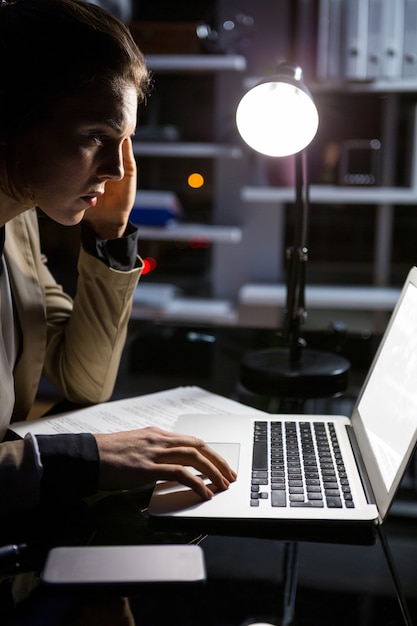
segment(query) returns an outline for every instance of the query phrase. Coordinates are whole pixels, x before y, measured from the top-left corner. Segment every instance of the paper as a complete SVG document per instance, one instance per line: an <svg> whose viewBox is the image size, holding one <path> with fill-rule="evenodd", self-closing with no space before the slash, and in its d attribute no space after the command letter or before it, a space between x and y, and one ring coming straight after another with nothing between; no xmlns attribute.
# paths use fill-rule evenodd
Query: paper
<svg viewBox="0 0 417 626"><path fill-rule="evenodd" d="M46 418L13 423L8 428L23 438L29 431L34 434L93 433L110 433L131 430L149 426L156 426L168 431L172 431L179 416L185 414L197 413L204 414L235 414L252 413L259 414L263 412L195 386L184 386L160 392L100 404Z"/></svg>

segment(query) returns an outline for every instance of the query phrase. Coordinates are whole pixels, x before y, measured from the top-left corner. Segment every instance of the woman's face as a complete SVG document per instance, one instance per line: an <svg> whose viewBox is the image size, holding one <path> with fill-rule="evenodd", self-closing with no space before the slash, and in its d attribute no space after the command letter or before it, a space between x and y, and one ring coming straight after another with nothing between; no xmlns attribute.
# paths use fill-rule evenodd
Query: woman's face
<svg viewBox="0 0 417 626"><path fill-rule="evenodd" d="M88 208L95 205L99 196L103 194L107 180L120 180L123 176L122 143L134 133L137 119L137 92L133 86L125 85L116 94L102 86L88 89L79 94L62 99L56 108L53 118L42 124L24 137L19 166L23 179L31 190L35 203L51 218L63 225L72 225L79 222Z"/></svg>

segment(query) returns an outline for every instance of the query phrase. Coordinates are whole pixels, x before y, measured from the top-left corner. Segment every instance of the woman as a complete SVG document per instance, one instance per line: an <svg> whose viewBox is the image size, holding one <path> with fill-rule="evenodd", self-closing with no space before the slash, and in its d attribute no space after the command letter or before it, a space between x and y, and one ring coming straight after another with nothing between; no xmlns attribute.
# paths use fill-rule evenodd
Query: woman
<svg viewBox="0 0 417 626"><path fill-rule="evenodd" d="M136 252L137 232L128 221L136 190L136 169L130 140L136 126L138 101L145 99L150 81L142 56L124 25L99 7L76 0L13 0L0 3L0 46L1 60L0 107L0 221L2 242L0 369L0 429L3 436L11 420L24 420L33 403L42 374L70 401L84 404L106 401L111 395L124 342L133 293L141 271L141 262ZM0 443L0 515L28 510L62 491L82 498L99 490L125 490L160 479L178 480L193 489L205 500L213 495L201 478L185 469L190 465L209 477L218 489L226 489L235 476L225 461L201 441L151 428L117 434L29 436L23 441ZM82 224L82 245L79 258L77 291L73 302L56 284L41 255L35 207L62 225Z"/></svg>
<svg viewBox="0 0 417 626"><path fill-rule="evenodd" d="M103 402L111 396L124 343L133 294L143 266L137 254L137 231L128 221L136 191L136 168L130 139L136 127L138 102L146 98L150 80L143 58L124 25L101 8L78 0L3 0L0 4L0 44L1 66L0 97L0 441L4 436L11 420L24 420L34 402L41 376L49 380L66 399L81 404ZM195 490L205 500L213 495L200 477L186 469L190 465L210 478L218 490L226 489L235 476L225 461L200 440L149 428L116 434L28 436L24 440L0 442L0 526L2 529L7 516L26 518L28 512L55 502L58 493L77 500L97 492L127 490L161 479L177 480ZM63 226L81 223L82 244L79 256L77 289L73 302L55 282L41 253L37 220L37 208ZM112 619L111 602L104 609L111 623L130 623L126 604L116 602L116 618Z"/></svg>

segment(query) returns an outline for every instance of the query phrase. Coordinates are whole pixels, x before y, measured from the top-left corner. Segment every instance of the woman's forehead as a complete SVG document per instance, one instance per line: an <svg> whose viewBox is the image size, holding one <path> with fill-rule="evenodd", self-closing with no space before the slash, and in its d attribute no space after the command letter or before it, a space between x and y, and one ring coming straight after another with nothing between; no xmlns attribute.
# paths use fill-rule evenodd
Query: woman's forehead
<svg viewBox="0 0 417 626"><path fill-rule="evenodd" d="M58 103L55 113L56 117L79 123L104 123L113 127L115 131L125 131L126 126L136 126L138 97L136 90L133 86L124 86L116 91L102 86L91 85L86 87L81 91L62 98Z"/></svg>

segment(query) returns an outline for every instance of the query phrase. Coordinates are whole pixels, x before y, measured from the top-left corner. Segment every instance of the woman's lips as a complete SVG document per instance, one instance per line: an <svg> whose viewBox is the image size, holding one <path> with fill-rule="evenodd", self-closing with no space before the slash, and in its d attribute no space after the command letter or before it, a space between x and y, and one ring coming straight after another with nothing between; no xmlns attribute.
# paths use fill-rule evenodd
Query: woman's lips
<svg viewBox="0 0 417 626"><path fill-rule="evenodd" d="M96 194L92 194L84 196L81 197L82 200L86 202L89 206L94 207L96 206L98 199L99 195L102 195L98 193Z"/></svg>

